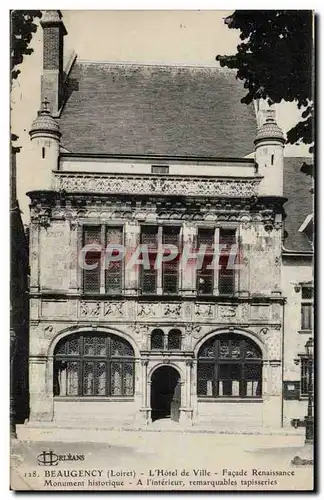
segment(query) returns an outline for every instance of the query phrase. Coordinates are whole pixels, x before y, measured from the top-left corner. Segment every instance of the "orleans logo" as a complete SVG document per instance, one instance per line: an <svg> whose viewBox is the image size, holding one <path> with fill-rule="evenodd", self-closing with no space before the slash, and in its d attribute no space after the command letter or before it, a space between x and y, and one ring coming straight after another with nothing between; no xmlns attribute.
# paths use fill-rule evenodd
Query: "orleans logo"
<svg viewBox="0 0 324 500"><path fill-rule="evenodd" d="M48 466L54 466L58 465L59 461L59 457L52 451L44 451L38 455L37 458L39 465Z"/></svg>
<svg viewBox="0 0 324 500"><path fill-rule="evenodd" d="M61 461L82 461L85 459L84 455L74 454L70 453L62 455L58 455L51 450L49 451L42 451L37 457L38 464L44 466L56 466Z"/></svg>

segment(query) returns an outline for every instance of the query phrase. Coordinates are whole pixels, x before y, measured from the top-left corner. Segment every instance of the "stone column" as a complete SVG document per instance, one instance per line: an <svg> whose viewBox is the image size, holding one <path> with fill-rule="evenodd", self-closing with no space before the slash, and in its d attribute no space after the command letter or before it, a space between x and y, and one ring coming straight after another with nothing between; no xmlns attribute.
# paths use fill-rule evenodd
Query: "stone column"
<svg viewBox="0 0 324 500"><path fill-rule="evenodd" d="M148 359L141 360L141 399L140 418L141 422L148 424L149 414L149 407L147 403L147 388L148 384L147 377L147 371L148 361Z"/></svg>
<svg viewBox="0 0 324 500"><path fill-rule="evenodd" d="M191 374L193 362L191 359L186 361L186 382L187 380L186 389L186 404L188 409L191 409Z"/></svg>
<svg viewBox="0 0 324 500"><path fill-rule="evenodd" d="M139 271L136 266L126 269L127 264L131 256L139 244L140 231L140 227L137 223L133 222L126 222L125 227L125 247L124 270L125 295L136 295L139 285Z"/></svg>
<svg viewBox="0 0 324 500"><path fill-rule="evenodd" d="M184 268L179 270L181 274L180 283L182 288L180 291L183 296L194 296L196 293L196 270L195 261L190 262L190 259L189 262ZM183 245L184 249L188 244L188 248L190 252L198 250L195 247L196 227L189 223L184 223L183 228Z"/></svg>
<svg viewBox="0 0 324 500"><path fill-rule="evenodd" d="M30 421L52 421L54 415L53 392L53 388L49 387L51 380L48 376L52 364L46 356L30 356L29 371L30 401Z"/></svg>

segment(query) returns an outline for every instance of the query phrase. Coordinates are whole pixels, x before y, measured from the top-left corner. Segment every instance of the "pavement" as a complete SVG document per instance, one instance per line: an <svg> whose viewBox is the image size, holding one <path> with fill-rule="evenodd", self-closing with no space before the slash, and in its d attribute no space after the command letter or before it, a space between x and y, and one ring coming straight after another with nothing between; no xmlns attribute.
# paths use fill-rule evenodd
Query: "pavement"
<svg viewBox="0 0 324 500"><path fill-rule="evenodd" d="M12 440L11 478L12 490L60 490L64 489L115 490L183 490L253 490L257 489L284 490L313 490L313 466L297 463L293 466L291 460L297 456L310 456L311 450L305 448L303 435L275 435L221 434L201 432L187 432L170 424L170 432L157 432L114 430L79 430L73 433L67 429L51 430L48 435L33 429L34 434L23 440ZM68 483L71 478L57 479L56 475L59 470L74 470L101 471L105 480L85 480L83 486ZM46 466L40 464L44 451L63 458L58 464ZM63 488L62 481L68 481ZM51 474L55 477L47 479ZM82 456L83 460L76 458Z"/></svg>

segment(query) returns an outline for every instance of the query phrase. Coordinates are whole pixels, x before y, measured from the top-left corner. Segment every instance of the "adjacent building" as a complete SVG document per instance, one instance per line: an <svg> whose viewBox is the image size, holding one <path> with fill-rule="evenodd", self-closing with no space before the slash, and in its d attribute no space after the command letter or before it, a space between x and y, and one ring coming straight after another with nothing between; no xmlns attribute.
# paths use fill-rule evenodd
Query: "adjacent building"
<svg viewBox="0 0 324 500"><path fill-rule="evenodd" d="M291 160L284 158L284 137L272 110L260 110L260 103L248 106L239 103L244 91L232 72L216 68L184 67L89 62L71 58L68 68L63 68L63 42L66 32L60 11L48 11L43 14L44 48L41 109L30 130L32 166L38 188L28 194L30 198L30 333L29 366L30 422L82 422L96 426L114 422L119 425L148 424L165 416L184 424L220 427L279 427L290 424L290 419L304 416L302 366L294 363L303 350L304 330L311 334L311 310L304 308L312 284L312 249L294 218L300 204ZM102 249L116 244L126 249L125 258L105 264ZM162 244L173 245L180 250L178 258L155 265ZM148 247L148 265L127 265L140 245ZM180 257L189 246L195 252L185 269L181 266ZM211 265L214 248L222 247L217 268ZM206 248L199 269L193 264L203 244ZM309 192L305 218L312 212ZM286 396L290 386L294 385L294 400ZM293 194L295 200L287 214L285 208ZM228 265L235 247L235 266ZM297 246L286 246L285 241L296 242Z"/></svg>

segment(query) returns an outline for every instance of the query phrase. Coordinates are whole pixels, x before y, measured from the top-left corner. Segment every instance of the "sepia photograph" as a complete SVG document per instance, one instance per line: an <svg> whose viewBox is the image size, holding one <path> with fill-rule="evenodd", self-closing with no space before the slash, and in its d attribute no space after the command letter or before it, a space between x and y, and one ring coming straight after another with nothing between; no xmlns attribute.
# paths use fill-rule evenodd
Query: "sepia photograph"
<svg viewBox="0 0 324 500"><path fill-rule="evenodd" d="M315 13L309 10L10 10L10 487L14 491L112 491L243 492L314 491L315 346L314 341L314 177Z"/></svg>

